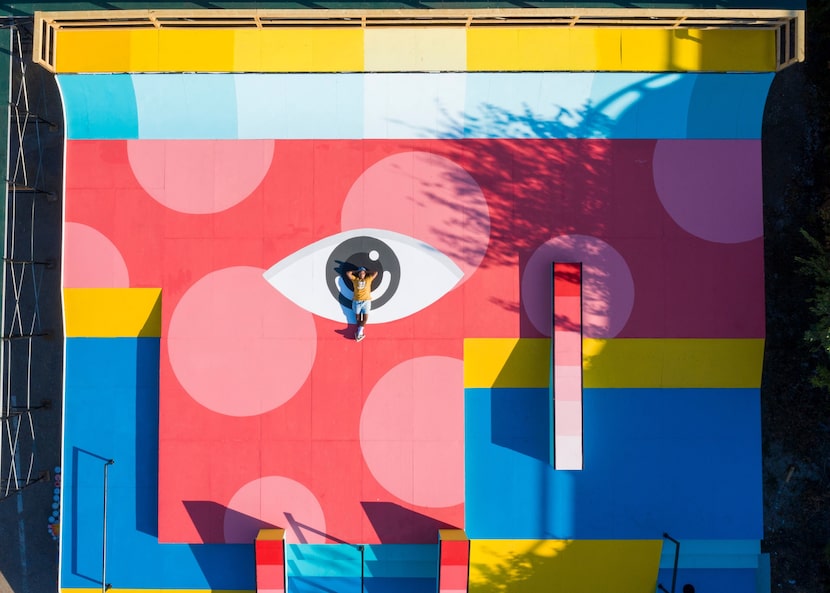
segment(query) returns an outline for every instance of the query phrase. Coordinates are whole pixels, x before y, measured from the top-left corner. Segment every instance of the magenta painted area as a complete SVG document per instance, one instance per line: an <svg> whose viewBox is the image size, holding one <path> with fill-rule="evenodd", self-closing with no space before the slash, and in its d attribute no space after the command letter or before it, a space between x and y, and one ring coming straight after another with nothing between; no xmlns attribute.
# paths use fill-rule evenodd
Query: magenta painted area
<svg viewBox="0 0 830 593"><path fill-rule="evenodd" d="M388 156L366 169L350 189L342 207L341 223L343 230L362 228L379 228L404 234L425 242L451 258L464 272L463 282L477 269L487 250L490 234L490 216L487 202L479 185L463 167L448 158L424 151L410 151Z"/></svg>
<svg viewBox="0 0 830 593"><path fill-rule="evenodd" d="M304 485L294 480L280 476L266 476L254 480L241 487L233 496L227 506L224 518L224 533L226 543L253 543L259 530L263 528L276 527L285 529L285 542L290 543L325 543L325 518L320 504L312 492Z"/></svg>
<svg viewBox="0 0 830 593"><path fill-rule="evenodd" d="M661 140L656 143L653 160L654 183L660 200L666 211L678 225L691 234L706 240L721 243L739 243L760 237L763 233L762 204L761 140Z"/></svg>
<svg viewBox="0 0 830 593"><path fill-rule="evenodd" d="M405 502L426 507L448 507L464 501L463 394L463 361L451 357L428 356L408 360L397 365L384 374L372 389L364 405L360 420L360 443L364 459L373 476L389 492Z"/></svg>
<svg viewBox="0 0 830 593"><path fill-rule="evenodd" d="M581 400L561 400L557 399L555 402L554 414L555 422L555 432L556 436L573 436L582 434L582 404Z"/></svg>
<svg viewBox="0 0 830 593"><path fill-rule="evenodd" d="M170 364L180 384L194 400L214 412L230 416L247 416L264 413L281 405L290 399L307 379L315 358L317 335L312 315L298 308L272 288L262 277L263 269L252 267L235 267L215 271L198 280L181 298L172 315L167 333Z"/></svg>
<svg viewBox="0 0 830 593"><path fill-rule="evenodd" d="M204 214L221 212L241 202L259 186L271 165L274 154L274 140L136 140L127 142L129 164L138 182L147 193L160 203L175 211L192 214Z"/></svg>
<svg viewBox="0 0 830 593"><path fill-rule="evenodd" d="M99 231L85 224L68 222L65 224L64 251L63 284L65 288L125 288L130 287L129 272L123 257L112 241Z"/></svg>
<svg viewBox="0 0 830 593"><path fill-rule="evenodd" d="M569 400L581 400L582 396L582 369L581 365L558 365L554 367L554 397L556 401Z"/></svg>
<svg viewBox="0 0 830 593"><path fill-rule="evenodd" d="M539 246L530 257L523 271L521 283L522 304L533 326L544 335L551 336L551 263L555 261L571 261L578 260L582 262L582 314L583 336L594 338L613 337L620 333L628 320L634 304L634 283L626 261L613 246L599 238L582 235L560 235Z"/></svg>

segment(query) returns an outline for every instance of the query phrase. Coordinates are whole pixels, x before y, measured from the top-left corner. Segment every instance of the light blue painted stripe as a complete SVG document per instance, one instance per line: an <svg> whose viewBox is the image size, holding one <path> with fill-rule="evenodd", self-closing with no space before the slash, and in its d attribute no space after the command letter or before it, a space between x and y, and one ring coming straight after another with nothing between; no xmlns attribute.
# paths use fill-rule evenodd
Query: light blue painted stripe
<svg viewBox="0 0 830 593"><path fill-rule="evenodd" d="M295 576L288 578L288 592L293 593L363 593L363 587L359 576L347 578L337 577L305 577Z"/></svg>
<svg viewBox="0 0 830 593"><path fill-rule="evenodd" d="M133 139L138 137L138 125L135 94L131 78L127 75L58 75L57 79L63 102L65 111L67 137L71 139Z"/></svg>
<svg viewBox="0 0 830 593"><path fill-rule="evenodd" d="M362 555L358 546L349 544L287 544L286 549L286 564L289 577L315 578L320 577L341 577L346 578L357 577L394 578L436 579L438 566L438 544L386 544L364 545ZM361 570L361 560L365 564Z"/></svg>
<svg viewBox="0 0 830 593"><path fill-rule="evenodd" d="M289 577L361 577L361 553L356 545L344 544L287 544L286 549L286 570Z"/></svg>
<svg viewBox="0 0 830 593"><path fill-rule="evenodd" d="M364 74L365 101L363 138L372 139L433 139L462 137L463 130L466 84L470 79L470 75L462 73L416 74L393 73L389 74Z"/></svg>
<svg viewBox="0 0 830 593"><path fill-rule="evenodd" d="M169 74L144 74L132 76L136 92L140 139L232 139L238 137L236 97L232 75L200 74L173 75Z"/></svg>
<svg viewBox="0 0 830 593"><path fill-rule="evenodd" d="M304 139L597 138L620 139L676 139L689 138L760 139L763 110L772 74L524 73L198 74L89 75L61 76L69 125L69 138L134 138L163 139L224 139L247 138ZM136 90L132 100L130 79Z"/></svg>
<svg viewBox="0 0 830 593"><path fill-rule="evenodd" d="M264 74L237 74L232 76L235 84L239 126L238 137L249 139L271 138L290 139L318 138L323 139L350 139L362 137L363 129L363 98L364 78L356 74L333 75L329 74L286 74L277 76Z"/></svg>
<svg viewBox="0 0 830 593"><path fill-rule="evenodd" d="M590 94L595 75L590 73L482 73L469 75L465 107L464 136L470 138L576 138L583 132L584 113L590 99ZM590 137L599 137L592 129Z"/></svg>

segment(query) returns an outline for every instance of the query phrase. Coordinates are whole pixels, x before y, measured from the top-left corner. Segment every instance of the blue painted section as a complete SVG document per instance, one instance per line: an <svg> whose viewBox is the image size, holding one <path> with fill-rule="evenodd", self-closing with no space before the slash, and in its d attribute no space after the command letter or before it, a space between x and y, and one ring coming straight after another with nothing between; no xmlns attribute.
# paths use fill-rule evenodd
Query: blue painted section
<svg viewBox="0 0 830 593"><path fill-rule="evenodd" d="M103 513L103 462L112 458L116 461L109 469L107 580L116 588L251 589L255 586L254 545L207 545L159 544L154 534L146 533L156 519L145 515L154 510L157 500L154 482L142 483L141 478L157 471L157 429L158 386L159 340L155 338L68 338L66 342L66 396L64 410L64 446L61 587L100 587Z"/></svg>
<svg viewBox="0 0 830 593"><path fill-rule="evenodd" d="M689 101L689 139L729 138L740 139L761 137L761 128L766 98L775 73L766 73L747 77L733 75L717 78L713 75L699 77Z"/></svg>
<svg viewBox="0 0 830 593"><path fill-rule="evenodd" d="M617 77L599 76L595 78L589 103L591 108L584 121L585 135L595 134L593 137L602 137L607 129L613 130L614 137L625 138L683 138L687 137L688 121L686 110L677 107L688 105L690 95L699 76L666 73L652 74L628 75L627 84L623 85Z"/></svg>
<svg viewBox="0 0 830 593"><path fill-rule="evenodd" d="M684 584L692 584L698 592L758 593L756 586L757 576L756 569L728 569L718 568L716 569L679 569L675 589L677 593L681 592ZM663 585L669 591L672 580L672 569L660 569L658 573L658 583Z"/></svg>
<svg viewBox="0 0 830 593"><path fill-rule="evenodd" d="M108 491L108 582L118 589L255 589L255 562L253 545L207 545L159 544L157 537L158 399L159 339L153 338L70 338L66 340L66 383L64 447L62 542L61 587L100 587L103 514L103 469L106 459L116 460L109 468ZM438 545L366 545L362 553L355 545L291 545L286 546L286 559L291 591L360 591L360 578L363 573L367 593L433 593L437 586Z"/></svg>
<svg viewBox="0 0 830 593"><path fill-rule="evenodd" d="M131 78L125 75L93 76L89 75L67 76L57 76L65 111L66 133L68 139L131 139L138 138L138 120L135 96Z"/></svg>
<svg viewBox="0 0 830 593"><path fill-rule="evenodd" d="M384 578L366 578L364 581L364 593L435 593L438 589L438 582L437 578Z"/></svg>
<svg viewBox="0 0 830 593"><path fill-rule="evenodd" d="M555 471L549 463L544 429L535 425L547 422L549 405L547 389L466 389L465 402L466 458L466 531L471 539L503 538L650 539L667 532L679 539L761 539L763 535L759 390L752 389L585 389L584 394L585 469L581 472ZM516 407L506 416L504 398L511 398ZM522 428L520 418L531 418L528 428Z"/></svg>
<svg viewBox="0 0 830 593"><path fill-rule="evenodd" d="M373 577L377 581L408 579L421 580L425 579L434 581L438 574L439 560L439 549L437 544L419 544L415 545L399 544L384 544L382 545L365 545L364 550L364 576Z"/></svg>
<svg viewBox="0 0 830 593"><path fill-rule="evenodd" d="M253 74L210 74L60 75L58 79L64 95L69 139L121 138L162 139L362 139L540 138L677 139L688 138L760 139L762 113L773 73L710 74L590 73L447 73Z"/></svg>

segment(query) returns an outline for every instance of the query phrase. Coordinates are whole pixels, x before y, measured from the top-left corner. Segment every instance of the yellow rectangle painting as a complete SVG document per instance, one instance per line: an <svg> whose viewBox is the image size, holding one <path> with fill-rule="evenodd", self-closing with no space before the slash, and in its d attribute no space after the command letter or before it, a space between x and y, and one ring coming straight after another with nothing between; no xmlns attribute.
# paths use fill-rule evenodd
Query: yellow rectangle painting
<svg viewBox="0 0 830 593"><path fill-rule="evenodd" d="M588 388L759 388L763 362L764 339L591 339L583 338L583 387ZM531 339L475 338L464 341L464 379L466 388L548 388L550 381L550 339Z"/></svg>
<svg viewBox="0 0 830 593"><path fill-rule="evenodd" d="M513 593L540 593L552 591L565 591L569 593L594 593L606 591L617 593L644 593L655 591L662 547L662 540L472 540L470 555L469 593L482 593L498 590Z"/></svg>
<svg viewBox="0 0 830 593"><path fill-rule="evenodd" d="M97 338L108 337L161 337L161 288L65 288L64 294L65 334L67 338L82 337Z"/></svg>

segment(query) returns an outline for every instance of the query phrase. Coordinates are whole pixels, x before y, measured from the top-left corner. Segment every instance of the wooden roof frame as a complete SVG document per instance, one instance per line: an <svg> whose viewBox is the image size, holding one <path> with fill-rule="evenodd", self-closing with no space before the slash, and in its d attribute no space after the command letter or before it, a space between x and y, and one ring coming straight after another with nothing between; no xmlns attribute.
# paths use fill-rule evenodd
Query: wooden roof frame
<svg viewBox="0 0 830 593"><path fill-rule="evenodd" d="M58 30L123 29L146 29L331 28L450 27L580 27L667 29L760 29L776 31L778 43L778 70L804 59L805 28L804 10L747 9L617 8L491 8L487 9L282 9L108 10L52 12L35 12L34 61L55 72L55 34Z"/></svg>

